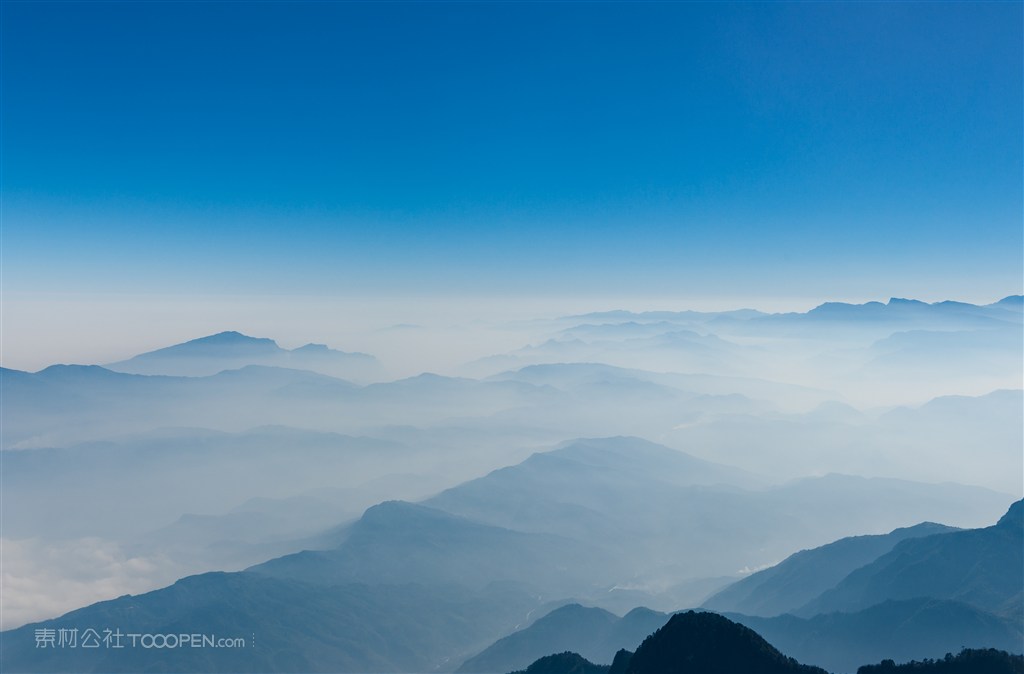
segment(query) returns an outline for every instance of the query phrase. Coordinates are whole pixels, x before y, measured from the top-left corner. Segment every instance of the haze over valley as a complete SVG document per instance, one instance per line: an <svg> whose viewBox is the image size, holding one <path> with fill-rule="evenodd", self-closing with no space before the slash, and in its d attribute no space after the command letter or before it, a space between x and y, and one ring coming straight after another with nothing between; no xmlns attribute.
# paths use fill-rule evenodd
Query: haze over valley
<svg viewBox="0 0 1024 674"><path fill-rule="evenodd" d="M386 360L320 345L285 351L268 338L227 331L103 365L53 365L37 372L3 370L5 630L96 602L157 589L196 573L249 570L234 583L294 582L363 588L372 604L410 583L424 611L441 596L463 593L496 621L470 638L450 634L444 657L380 660L381 671L452 669L489 643L568 602L623 615L640 606L658 613L699 606L755 616L844 610L844 604L800 607L894 544L880 542L813 589L806 574L771 606L723 600L793 553L852 536L920 536L992 525L1022 493L1021 297L1013 296L985 305L900 301L863 305L825 305L806 313L766 314L757 311L636 313L622 311L532 320L527 345L446 371L388 380ZM879 345L923 338L936 348L913 347L914 363L879 357ZM977 644L1004 646L1020 624L979 631ZM1011 598L972 609L1010 620L1020 601ZM865 382L892 382L879 404L867 404L858 394ZM979 395L948 395L979 380L963 373L987 372L992 390ZM1006 348L970 352L963 343L1001 335ZM813 386L810 371L834 373L829 389ZM851 645L852 659L815 661L829 667L852 664L861 652ZM352 656L354 672L377 662ZM296 660L315 669L334 660ZM949 349L935 335L957 336ZM886 596L855 605L866 611ZM132 667L106 660L101 667Z"/></svg>
<svg viewBox="0 0 1024 674"><path fill-rule="evenodd" d="M0 1L0 673L274 674L1024 674L1024 2L645 2L590 0L377 2L252 0L169 2Z"/></svg>

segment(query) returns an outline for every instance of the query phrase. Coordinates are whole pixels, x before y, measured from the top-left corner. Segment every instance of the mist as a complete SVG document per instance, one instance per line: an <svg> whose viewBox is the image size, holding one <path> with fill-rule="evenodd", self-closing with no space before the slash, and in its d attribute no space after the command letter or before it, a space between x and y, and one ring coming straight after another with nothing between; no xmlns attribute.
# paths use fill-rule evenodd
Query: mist
<svg viewBox="0 0 1024 674"><path fill-rule="evenodd" d="M778 562L789 552L846 535L876 533L930 519L954 526L982 526L1022 494L1021 302L1014 298L982 306L896 302L826 306L812 311L779 314L744 308L720 312L623 310L465 322L418 324L422 316L308 349L294 335L223 333L129 357L124 346L111 362L45 368L35 373L3 370L4 526L5 630L98 600L160 587L179 577L211 570L234 571L303 549L333 549L367 508L386 500L449 504L441 509L529 533L529 522L492 518L474 506L436 494L584 438L623 438L626 455L642 440L719 467L705 489L725 490L707 502L758 502L769 511L782 493L811 509L822 507L814 481L829 480L860 501L880 499L887 512L844 522L831 513L827 521L781 529L770 546L736 548L738 519L689 525L684 541L718 552L683 563L660 531L648 532L625 547L647 550L653 566L626 570L618 553L605 549L589 580L597 588L631 588L628 598L607 605L621 609L639 597L660 610L696 602L725 579ZM652 488L622 486L613 520L640 521L667 507L699 510L706 499L668 487L661 504L635 499ZM591 542L586 518L543 533ZM67 549L78 550L84 563L61 562ZM576 498L584 505L595 487L584 482ZM838 474L877 482L834 482ZM560 590L577 595L586 588L571 583Z"/></svg>

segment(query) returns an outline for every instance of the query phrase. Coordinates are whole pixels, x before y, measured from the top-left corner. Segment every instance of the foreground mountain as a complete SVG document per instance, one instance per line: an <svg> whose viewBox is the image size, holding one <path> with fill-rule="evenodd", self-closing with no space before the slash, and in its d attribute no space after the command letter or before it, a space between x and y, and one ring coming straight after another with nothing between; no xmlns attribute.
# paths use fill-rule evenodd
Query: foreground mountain
<svg viewBox="0 0 1024 674"><path fill-rule="evenodd" d="M607 674L609 667L595 664L575 653L569 652L563 652L557 654L541 657L524 670L518 671L512 674Z"/></svg>
<svg viewBox="0 0 1024 674"><path fill-rule="evenodd" d="M794 656L838 672L852 671L862 663L884 659L905 660L940 656L963 647L996 648L1018 653L1024 643L1024 623L1021 608L1024 579L1024 502L1018 500L994 526L907 538L873 561L857 569L792 615L764 618L730 614Z"/></svg>
<svg viewBox="0 0 1024 674"><path fill-rule="evenodd" d="M281 348L275 341L267 338L255 338L233 331L227 331L141 354L130 359L109 364L107 369L132 374L188 376L209 376L225 370L236 369L249 365L274 366L310 370L348 379L364 380L381 374L380 365L373 356L363 353L338 351L321 344L310 344L291 350Z"/></svg>
<svg viewBox="0 0 1024 674"><path fill-rule="evenodd" d="M514 589L493 587L475 594L455 587L432 588L411 584L389 586L339 585L328 587L246 573L212 573L186 578L169 587L138 596L126 596L4 633L0 672L428 672L445 666L449 657L506 632L536 605L535 599ZM233 647L197 647L151 648L131 644L129 634L198 635L232 639ZM78 629L79 646L37 647L37 630L67 630ZM84 647L87 629L94 629L101 641L108 630L123 632L118 649L113 638L95 648Z"/></svg>
<svg viewBox="0 0 1024 674"><path fill-rule="evenodd" d="M792 658L785 656L754 631L717 614L690 611L672 616L665 625L643 641L629 660L625 670L627 674L794 674L825 674L824 670L800 664Z"/></svg>
<svg viewBox="0 0 1024 674"><path fill-rule="evenodd" d="M817 584L843 566L842 555L869 556L889 547L893 549L846 576L852 579L879 563L881 569L906 568L922 576L921 586L962 600L924 596L899 600L887 599L865 608L800 617L788 614L775 617L760 617L728 612L727 617L751 628L789 656L837 672L853 672L860 665L885 659L902 660L938 657L966 646L1020 652L1024 641L1024 623L1011 598L1023 564L1012 555L1021 555L1021 502L1014 503L995 526L963 531L928 523L882 536L848 538L817 549L798 553L776 567L738 583L744 591L731 595L724 591L718 601L785 601L787 587L799 598L787 602L793 604L806 594L792 578L806 572L809 584ZM609 662L608 652L614 647L631 648L626 641L606 644L603 653L592 644L596 635L607 633L610 618L591 609L565 607L527 629L503 639L464 666L465 671L494 671L480 665L487 659L511 653L537 654L527 648L538 643L552 648L548 652L568 650L583 654L593 662ZM964 602L964 597L982 601L988 609ZM820 576L814 573L815 562L826 568ZM898 562L884 563L889 555ZM846 579L834 584L842 589ZM742 587L748 580L761 580ZM580 624L565 624L575 618ZM992 610L1005 607L1000 614Z"/></svg>
<svg viewBox="0 0 1024 674"><path fill-rule="evenodd" d="M926 597L961 601L992 613L1020 618L1024 595L1024 501L1017 501L993 527L945 533L902 541L888 553L850 574L838 584L801 608L798 613L805 616L834 611L854 611L887 601Z"/></svg>
<svg viewBox="0 0 1024 674"><path fill-rule="evenodd" d="M616 652L621 649L635 649L643 639L664 624L667 619L666 614L638 607L621 618L600 608L587 608L574 603L556 609L524 629L501 639L463 664L457 671L461 673L482 673L505 672L520 669L550 653L572 651L592 662L602 663L611 662Z"/></svg>
<svg viewBox="0 0 1024 674"><path fill-rule="evenodd" d="M1024 656L1012 654L994 649L964 649L955 656L948 652L943 659L927 659L923 661L913 661L898 665L890 659L875 665L866 665L859 668L856 674L1024 674Z"/></svg>
<svg viewBox="0 0 1024 674"><path fill-rule="evenodd" d="M194 662L175 652L153 664L128 655L72 663L67 654L34 652L33 630L4 632L5 657L18 666L3 671L133 671L142 668L176 671L429 671L453 668L528 622L531 612L572 595L594 601L638 580L638 570L684 580L698 552L736 564L722 550L752 555L768 541L793 546L792 532L820 536L830 528L854 526L862 517L875 522L913 512L985 509L1004 497L982 490L833 476L773 488L745 489L716 482L734 474L731 469L700 462L674 450L624 437L570 444L454 490L422 504L387 502L368 509L359 521L336 532L332 549L302 552L262 564L245 573L200 575L159 591L90 606L58 620L35 625L41 629L106 626L154 631L257 635L272 631L279 647L270 662L263 651L233 662L225 653L196 653ZM824 623L789 617L767 625L780 639L764 634L787 653L815 663L784 644L810 649L821 643L834 643L856 655L855 666L892 655L870 649L893 635L926 641L927 649L907 655L922 658L967 633L971 645L1000 647L1015 636L1010 622L964 604L952 602L863 617L865 624ZM630 641L613 635L615 624L606 633L613 648ZM673 560L675 566L647 567L652 558ZM451 512L452 503L464 505L476 515ZM910 627L941 637L929 642ZM519 526L507 526L498 519L511 517ZM626 616L642 623L651 615ZM989 640L974 644L974 633Z"/></svg>
<svg viewBox="0 0 1024 674"><path fill-rule="evenodd" d="M955 531L954 528L932 523L923 523L912 527L901 528L884 535L848 537L821 547L796 553L777 565L753 574L727 587L704 602L702 607L719 612L733 612L756 616L772 616L795 611L836 585L853 571L875 560L904 540Z"/></svg>

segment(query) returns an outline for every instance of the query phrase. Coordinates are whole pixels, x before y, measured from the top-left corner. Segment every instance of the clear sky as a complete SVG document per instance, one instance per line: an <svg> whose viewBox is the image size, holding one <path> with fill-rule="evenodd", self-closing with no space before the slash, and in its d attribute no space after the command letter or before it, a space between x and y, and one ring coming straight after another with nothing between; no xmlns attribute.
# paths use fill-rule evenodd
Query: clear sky
<svg viewBox="0 0 1024 674"><path fill-rule="evenodd" d="M87 298L122 293L180 297L233 295L400 296L538 296L677 298L681 305L720 297L757 307L778 298L885 299L891 295L990 301L1022 290L1024 270L1022 95L1022 2L505 3L439 2L3 2L2 7L2 251L4 296L21 307L13 330L28 339L50 296Z"/></svg>

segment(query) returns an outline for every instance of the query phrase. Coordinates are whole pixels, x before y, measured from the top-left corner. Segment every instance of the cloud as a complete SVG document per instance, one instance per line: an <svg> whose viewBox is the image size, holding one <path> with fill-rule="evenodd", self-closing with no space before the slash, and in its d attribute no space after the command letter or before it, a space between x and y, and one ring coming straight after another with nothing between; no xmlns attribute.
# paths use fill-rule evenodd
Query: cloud
<svg viewBox="0 0 1024 674"><path fill-rule="evenodd" d="M91 537L57 541L0 539L0 556L3 568L0 583L3 599L3 610L0 614L0 629L11 629L33 621L55 617L79 607L124 595L145 592L167 584L176 577L174 566L167 558L134 556L113 541Z"/></svg>

